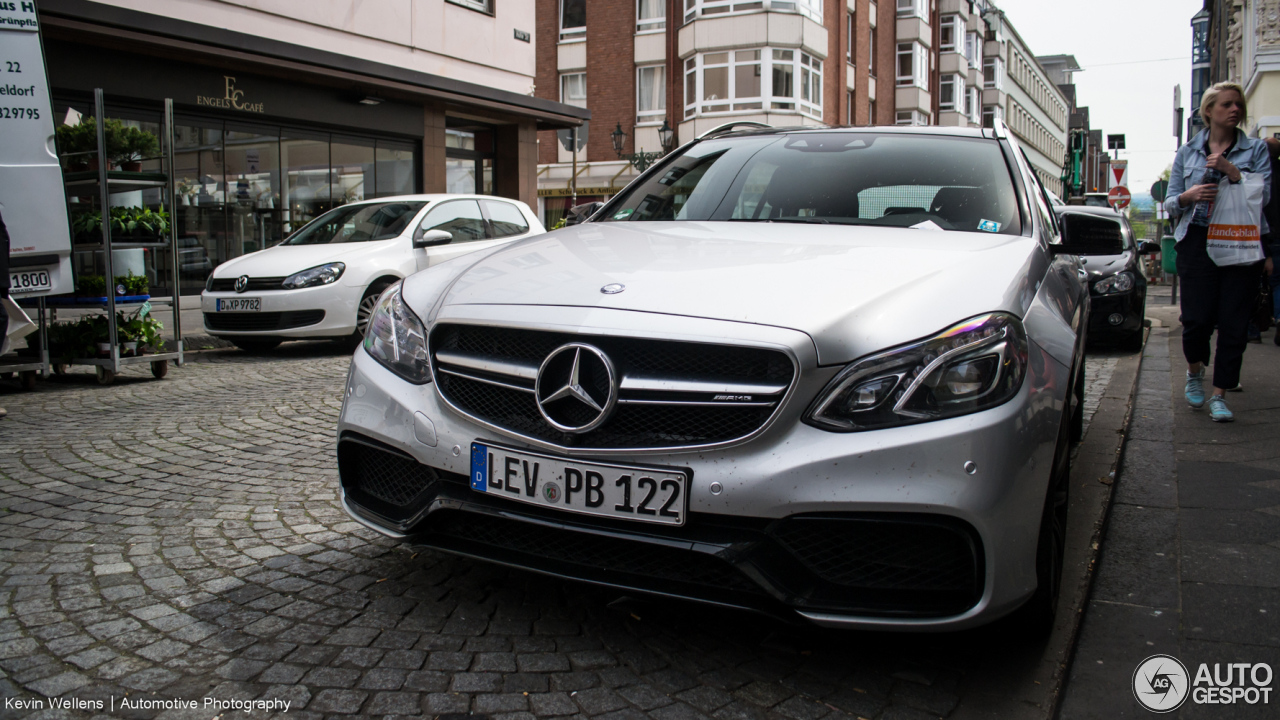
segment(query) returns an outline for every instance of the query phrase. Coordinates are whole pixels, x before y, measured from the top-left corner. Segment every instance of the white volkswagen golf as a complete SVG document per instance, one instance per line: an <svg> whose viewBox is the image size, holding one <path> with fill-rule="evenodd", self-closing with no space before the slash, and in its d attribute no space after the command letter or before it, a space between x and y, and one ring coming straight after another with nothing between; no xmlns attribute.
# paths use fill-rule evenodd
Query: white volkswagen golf
<svg viewBox="0 0 1280 720"><path fill-rule="evenodd" d="M342 205L316 218L276 246L222 263L211 273L201 298L206 333L225 339L246 350L266 351L289 339L350 338L355 342L362 336L378 297L386 288L413 273L467 253L546 232L536 216L524 202L490 196L434 194L391 197Z"/></svg>

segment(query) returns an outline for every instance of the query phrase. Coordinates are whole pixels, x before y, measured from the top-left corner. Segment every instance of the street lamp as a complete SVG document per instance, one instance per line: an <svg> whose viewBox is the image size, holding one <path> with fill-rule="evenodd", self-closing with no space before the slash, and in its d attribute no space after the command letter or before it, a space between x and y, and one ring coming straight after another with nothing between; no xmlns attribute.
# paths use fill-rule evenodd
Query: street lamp
<svg viewBox="0 0 1280 720"><path fill-rule="evenodd" d="M643 172L667 152L665 145L671 140L663 140L665 151L651 152L623 153L627 135L621 128L618 122L615 129L610 135L615 152L620 159L626 160L639 172ZM672 131L664 120L664 128L669 135ZM660 129L660 138L664 137Z"/></svg>
<svg viewBox="0 0 1280 720"><path fill-rule="evenodd" d="M664 153L669 153L674 149L675 141L674 131L669 125L665 117L664 122L662 127L659 131L660 141Z"/></svg>

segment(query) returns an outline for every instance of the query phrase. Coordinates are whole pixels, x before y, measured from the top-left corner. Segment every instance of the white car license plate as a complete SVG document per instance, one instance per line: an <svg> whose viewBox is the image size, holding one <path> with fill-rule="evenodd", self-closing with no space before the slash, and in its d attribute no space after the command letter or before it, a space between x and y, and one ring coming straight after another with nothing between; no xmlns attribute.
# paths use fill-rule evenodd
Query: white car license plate
<svg viewBox="0 0 1280 720"><path fill-rule="evenodd" d="M478 443L471 443L471 486L473 490L527 503L578 513L670 525L684 525L687 506L688 474L682 470L583 462Z"/></svg>
<svg viewBox="0 0 1280 720"><path fill-rule="evenodd" d="M14 294L33 292L52 289L51 268L39 268L35 269L14 270L10 271L10 292Z"/></svg>
<svg viewBox="0 0 1280 720"><path fill-rule="evenodd" d="M253 297L249 298L221 298L216 300L216 312L257 312L261 311L261 298Z"/></svg>

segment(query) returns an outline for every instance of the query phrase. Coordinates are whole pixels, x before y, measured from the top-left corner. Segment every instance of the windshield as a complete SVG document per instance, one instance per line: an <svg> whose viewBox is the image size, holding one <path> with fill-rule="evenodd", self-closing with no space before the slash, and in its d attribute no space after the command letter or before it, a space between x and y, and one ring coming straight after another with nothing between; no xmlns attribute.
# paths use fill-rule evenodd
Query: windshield
<svg viewBox="0 0 1280 720"><path fill-rule="evenodd" d="M339 207L320 216L284 241L283 245L306 245L361 242L391 239L401 234L418 212L425 206L426 202L389 202L385 203L372 203Z"/></svg>
<svg viewBox="0 0 1280 720"><path fill-rule="evenodd" d="M628 189L609 205L605 222L686 220L866 225L1021 234L1021 222L1011 178L998 142L984 139L925 135L851 132L826 132L713 140L697 144L671 160L643 184Z"/></svg>

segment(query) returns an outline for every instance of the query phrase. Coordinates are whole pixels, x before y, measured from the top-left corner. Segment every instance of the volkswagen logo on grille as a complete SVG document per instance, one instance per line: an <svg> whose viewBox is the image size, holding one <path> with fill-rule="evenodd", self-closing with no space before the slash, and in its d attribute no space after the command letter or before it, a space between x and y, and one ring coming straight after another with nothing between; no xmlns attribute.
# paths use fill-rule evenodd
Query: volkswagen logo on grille
<svg viewBox="0 0 1280 720"><path fill-rule="evenodd" d="M248 275L242 275L235 280L234 290L238 293L242 293L246 291L248 287L249 279Z"/></svg>
<svg viewBox="0 0 1280 720"><path fill-rule="evenodd" d="M618 380L612 363L602 351L590 345L579 343L569 343L554 350L540 366L535 384L535 395L539 411L548 424L561 431L575 434L588 432L600 426L610 417L618 399Z"/></svg>

